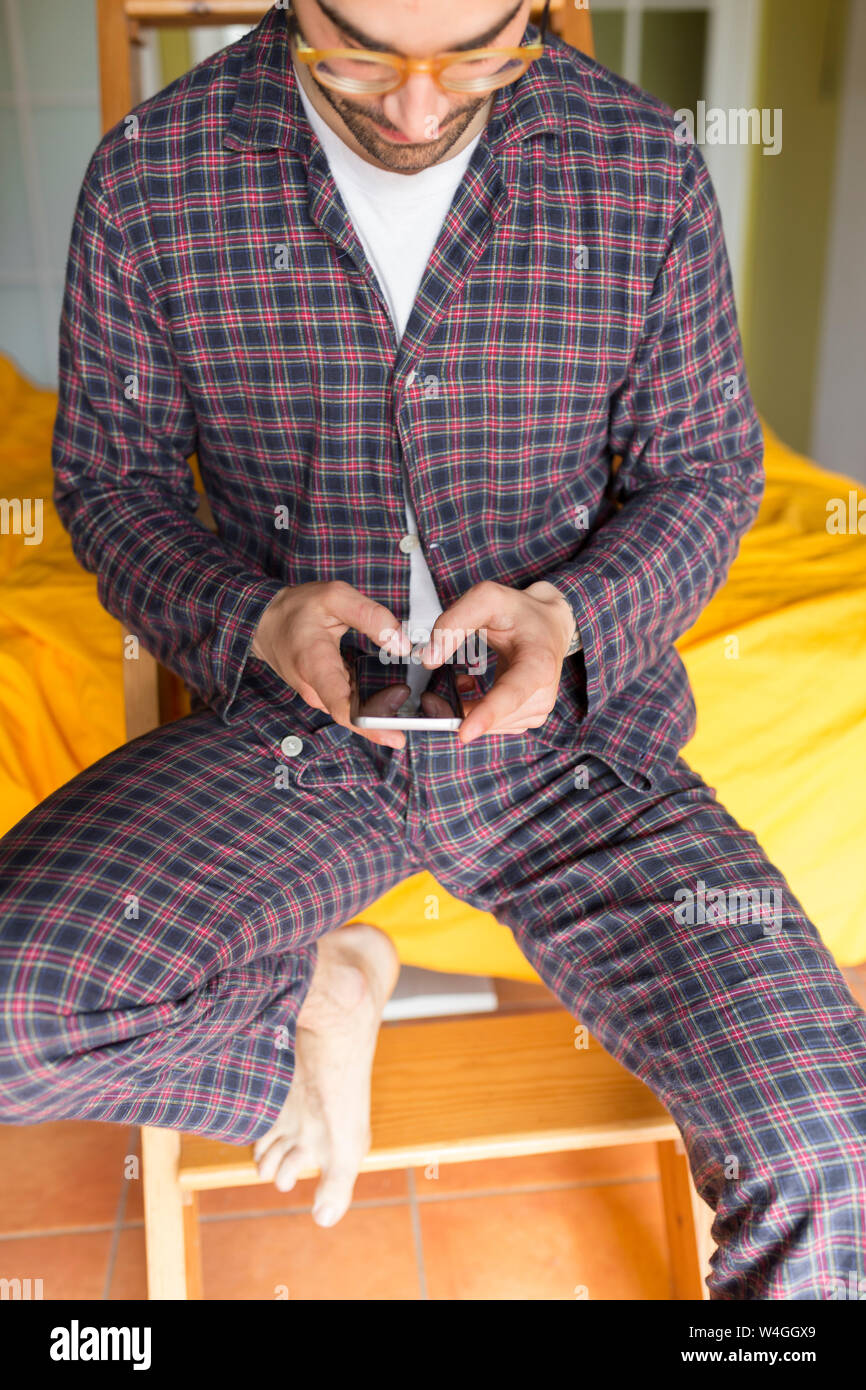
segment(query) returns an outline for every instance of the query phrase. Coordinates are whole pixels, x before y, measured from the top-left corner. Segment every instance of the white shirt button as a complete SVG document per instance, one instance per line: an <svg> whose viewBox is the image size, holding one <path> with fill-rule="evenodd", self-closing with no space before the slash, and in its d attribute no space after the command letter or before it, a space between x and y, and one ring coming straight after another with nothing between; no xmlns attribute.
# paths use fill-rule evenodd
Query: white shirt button
<svg viewBox="0 0 866 1390"><path fill-rule="evenodd" d="M283 754L288 757L292 757L296 756L302 751L303 743L301 739L294 735L287 735L281 740L280 747Z"/></svg>
<svg viewBox="0 0 866 1390"><path fill-rule="evenodd" d="M402 536L399 542L399 548L405 554L410 554L420 546L420 540L417 534L409 534Z"/></svg>

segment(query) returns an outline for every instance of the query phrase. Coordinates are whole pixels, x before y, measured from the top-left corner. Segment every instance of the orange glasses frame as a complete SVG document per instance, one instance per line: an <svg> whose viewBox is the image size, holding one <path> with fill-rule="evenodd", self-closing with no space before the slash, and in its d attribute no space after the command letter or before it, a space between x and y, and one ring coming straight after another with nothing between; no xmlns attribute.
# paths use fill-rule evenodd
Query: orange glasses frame
<svg viewBox="0 0 866 1390"><path fill-rule="evenodd" d="M399 89L412 73L427 72L442 90L448 92L486 90L486 84L482 83L474 89L470 86L448 87L440 81L440 74L443 69L461 62L494 56L519 59L525 66L502 86L517 80L543 52L549 5L548 0L542 16L540 38L534 42L515 48L485 48L439 53L426 58L411 58L396 54L356 48L352 49L340 48L316 49L307 44L299 32L296 18L291 11L287 16L297 58L311 67L330 58L340 58L380 63L394 68L398 75L398 81L380 93L368 93L382 95ZM357 90L358 96L370 91L361 81ZM342 84L338 89L346 91L351 89ZM319 76L326 86L331 84Z"/></svg>

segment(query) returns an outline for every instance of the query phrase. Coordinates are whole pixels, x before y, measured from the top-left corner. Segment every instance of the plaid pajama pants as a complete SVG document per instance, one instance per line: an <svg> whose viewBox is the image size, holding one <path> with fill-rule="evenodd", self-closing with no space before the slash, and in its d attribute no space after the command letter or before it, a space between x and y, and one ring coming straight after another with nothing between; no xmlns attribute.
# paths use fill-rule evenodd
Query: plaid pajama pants
<svg viewBox="0 0 866 1390"><path fill-rule="evenodd" d="M292 1078L295 1022L314 969L317 938L359 912L391 885L425 867L454 895L497 915L562 1004L661 1099L682 1132L697 1189L716 1211L713 1299L820 1299L866 1295L866 1018L783 877L681 759L648 790L637 790L601 760L527 736L489 737L465 748L447 736L413 736L399 753L369 745L333 726L318 735L320 757L306 767L304 752L277 768L258 739L203 710L118 749L56 792L0 841L0 963L3 986L0 1120L27 1123L71 1117L174 1127L242 1144L263 1134L276 1117Z"/></svg>

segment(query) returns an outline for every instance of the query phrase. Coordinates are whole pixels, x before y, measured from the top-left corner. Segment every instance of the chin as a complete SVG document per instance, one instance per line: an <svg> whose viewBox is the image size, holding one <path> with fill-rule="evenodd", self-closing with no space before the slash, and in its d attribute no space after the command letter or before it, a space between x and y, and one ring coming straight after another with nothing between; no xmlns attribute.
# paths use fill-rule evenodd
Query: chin
<svg viewBox="0 0 866 1390"><path fill-rule="evenodd" d="M369 153L382 163L398 169L412 168L418 171L438 161L451 147L461 134L450 126L435 139L423 143L398 142L389 140L378 129L363 133L365 138L361 141ZM356 138L360 139L359 132L355 131Z"/></svg>
<svg viewBox="0 0 866 1390"><path fill-rule="evenodd" d="M424 155L415 152L411 154L404 152L402 157L393 155L393 147L380 150L373 150L369 151L380 163L394 172L409 173L419 172L437 162L438 156L431 152Z"/></svg>

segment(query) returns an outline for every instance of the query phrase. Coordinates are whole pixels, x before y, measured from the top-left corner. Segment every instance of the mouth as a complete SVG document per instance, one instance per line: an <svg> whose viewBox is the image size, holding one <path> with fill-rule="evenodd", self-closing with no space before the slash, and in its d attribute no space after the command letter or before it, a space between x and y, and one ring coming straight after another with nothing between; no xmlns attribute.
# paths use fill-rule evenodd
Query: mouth
<svg viewBox="0 0 866 1390"><path fill-rule="evenodd" d="M379 133L393 143L410 144L417 143L401 132L396 130L386 128L373 121L375 127Z"/></svg>

